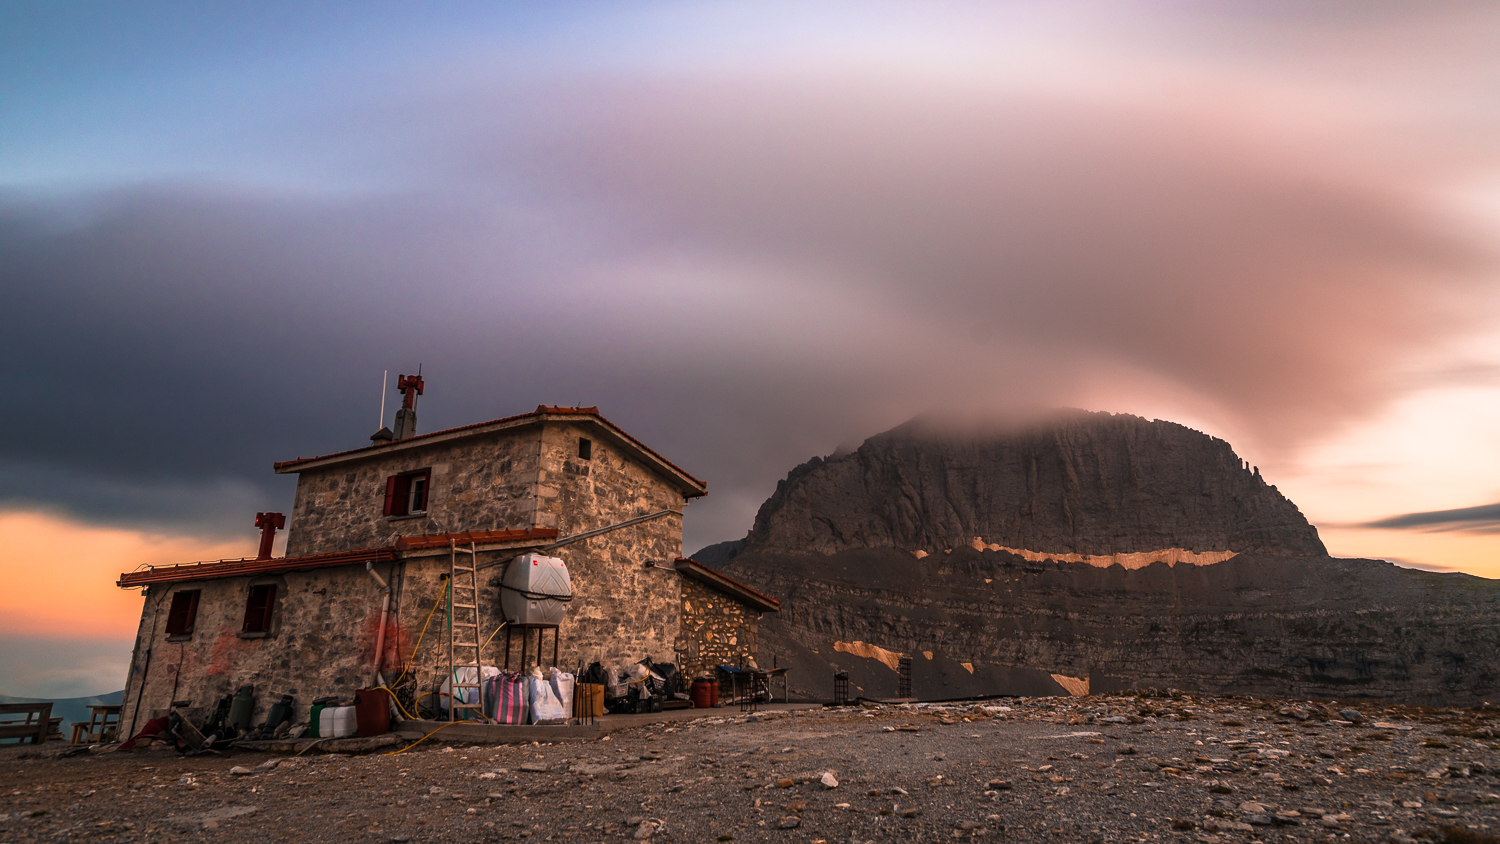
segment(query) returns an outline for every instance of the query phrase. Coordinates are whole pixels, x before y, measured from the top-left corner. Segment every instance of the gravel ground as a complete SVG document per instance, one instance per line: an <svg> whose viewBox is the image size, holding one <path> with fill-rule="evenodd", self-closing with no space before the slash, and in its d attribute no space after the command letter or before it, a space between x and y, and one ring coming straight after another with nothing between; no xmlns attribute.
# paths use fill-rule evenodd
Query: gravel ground
<svg viewBox="0 0 1500 844"><path fill-rule="evenodd" d="M105 841L525 841L792 842L936 841L970 837L1019 842L1236 841L1500 842L1500 767L1492 722L1500 709L1445 710L1163 694L1016 699L977 704L914 704L713 717L623 730L597 741L496 746L443 746L436 738L400 755L278 757L252 753L183 758L168 750L61 755L62 747L0 749L0 843L78 839Z"/></svg>

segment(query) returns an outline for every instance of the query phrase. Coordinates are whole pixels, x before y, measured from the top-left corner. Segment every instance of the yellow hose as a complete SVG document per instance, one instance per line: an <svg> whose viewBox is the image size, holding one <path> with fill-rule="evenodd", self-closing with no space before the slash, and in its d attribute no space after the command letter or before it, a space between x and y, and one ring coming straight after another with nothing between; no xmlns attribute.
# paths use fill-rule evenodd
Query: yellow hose
<svg viewBox="0 0 1500 844"><path fill-rule="evenodd" d="M481 653L483 651L498 633L502 629L509 623L507 622L502 622L480 648Z"/></svg>
<svg viewBox="0 0 1500 844"><path fill-rule="evenodd" d="M388 685L395 687L405 677L409 670L410 666L414 660L423 638L437 607L446 595L451 584L446 584L443 592L438 596L429 612L412 653L403 669L402 673L397 680Z"/></svg>
<svg viewBox="0 0 1500 844"><path fill-rule="evenodd" d="M408 721L415 720L401 705L394 691L385 686L378 688L387 692L390 696L393 702L397 708Z"/></svg>
<svg viewBox="0 0 1500 844"><path fill-rule="evenodd" d="M382 755L398 755L407 751L431 737L437 733L449 727L471 722L453 722L440 727L410 745L400 750L384 754Z"/></svg>

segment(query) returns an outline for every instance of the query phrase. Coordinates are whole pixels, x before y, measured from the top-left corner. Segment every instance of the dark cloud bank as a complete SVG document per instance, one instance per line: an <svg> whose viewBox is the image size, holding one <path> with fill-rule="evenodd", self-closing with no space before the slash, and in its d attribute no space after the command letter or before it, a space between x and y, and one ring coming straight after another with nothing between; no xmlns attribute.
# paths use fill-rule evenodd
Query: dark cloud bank
<svg viewBox="0 0 1500 844"><path fill-rule="evenodd" d="M1486 505L1445 510L1410 513L1385 518L1359 525L1368 528L1404 530L1459 531L1472 533L1491 534L1500 533L1500 504Z"/></svg>
<svg viewBox="0 0 1500 844"><path fill-rule="evenodd" d="M270 474L270 461L358 446L377 425L379 372L424 369L431 386L419 409L423 431L498 417L546 403L599 405L608 416L710 484L710 497L690 510L689 546L740 536L758 504L790 466L935 408L984 413L1077 402L1080 396L1165 386L1266 450L1287 449L1375 410L1392 395L1386 373L1408 353L1435 348L1467 322L1456 306L1492 262L1477 247L1437 230L1427 200L1403 174L1350 162L1336 147L1279 139L1277 122L1197 100L1107 104L996 89L911 85L889 77L666 76L565 81L529 89L474 83L412 89L384 103L386 143L360 138L364 156L407 188L305 197L197 181L51 196L0 194L0 329L8 409L0 418L0 484L13 504L42 502L94 519L246 533L253 510L288 507L291 484ZM369 121L357 103L318 131L337 134Z"/></svg>

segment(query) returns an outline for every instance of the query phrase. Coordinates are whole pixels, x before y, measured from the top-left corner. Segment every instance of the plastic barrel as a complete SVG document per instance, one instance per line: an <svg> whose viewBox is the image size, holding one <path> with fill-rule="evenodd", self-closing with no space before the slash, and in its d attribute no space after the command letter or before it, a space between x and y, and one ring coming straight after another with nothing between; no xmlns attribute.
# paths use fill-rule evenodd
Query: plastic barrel
<svg viewBox="0 0 1500 844"><path fill-rule="evenodd" d="M690 690L690 695L694 708L706 709L713 706L713 700L716 683L711 680L699 678L693 681Z"/></svg>

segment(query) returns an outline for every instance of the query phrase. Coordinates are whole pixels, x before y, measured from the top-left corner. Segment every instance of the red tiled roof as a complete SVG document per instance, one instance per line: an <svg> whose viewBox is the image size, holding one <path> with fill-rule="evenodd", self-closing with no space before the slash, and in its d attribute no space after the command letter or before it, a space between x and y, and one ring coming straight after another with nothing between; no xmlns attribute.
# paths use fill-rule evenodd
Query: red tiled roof
<svg viewBox="0 0 1500 844"><path fill-rule="evenodd" d="M530 541L543 542L556 539L559 531L549 528L529 528L512 530L477 531L460 533L401 537L392 546L269 559L244 558L149 567L143 570L121 574L116 586L127 588L153 584L247 576L348 565L366 562L385 562L397 560L399 552L449 547L450 541L460 545L474 544L479 545Z"/></svg>
<svg viewBox="0 0 1500 844"><path fill-rule="evenodd" d="M758 607L764 611L779 611L780 601L769 597L729 577L694 560L686 558L679 558L674 565L681 573L754 607Z"/></svg>
<svg viewBox="0 0 1500 844"><path fill-rule="evenodd" d="M397 540L394 547L398 550L418 550L449 547L450 541L454 544L461 546L472 544L478 545L536 540L550 540L558 538L558 530L549 528L528 528L511 530L471 531L470 532L402 537Z"/></svg>
<svg viewBox="0 0 1500 844"><path fill-rule="evenodd" d="M575 415L589 418L616 434L634 447L656 459L697 487L700 495L705 494L706 484L680 468L603 417L596 406L574 408L540 405L533 412L417 435L406 439L381 442L359 448L313 457L300 457L292 460L273 462L273 470L279 473L299 466L318 461L373 453L377 451L437 437L447 436L466 431L532 419L539 420L544 416Z"/></svg>
<svg viewBox="0 0 1500 844"><path fill-rule="evenodd" d="M395 547L383 547L303 556L266 559L249 558L191 563L166 566L153 566L146 569L122 574L117 582L117 586L127 588L152 584L246 576L347 565L367 562L385 562L396 560Z"/></svg>

